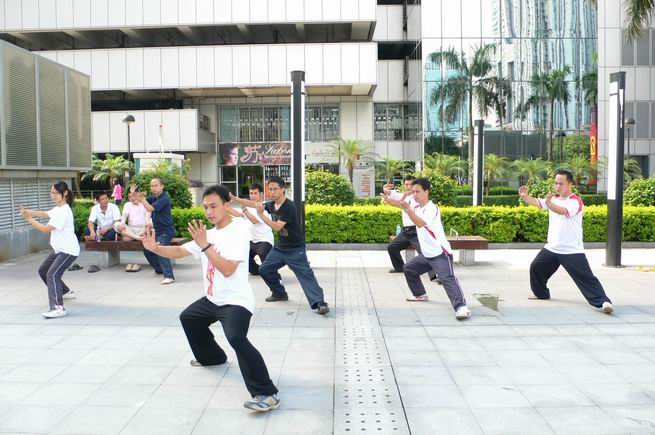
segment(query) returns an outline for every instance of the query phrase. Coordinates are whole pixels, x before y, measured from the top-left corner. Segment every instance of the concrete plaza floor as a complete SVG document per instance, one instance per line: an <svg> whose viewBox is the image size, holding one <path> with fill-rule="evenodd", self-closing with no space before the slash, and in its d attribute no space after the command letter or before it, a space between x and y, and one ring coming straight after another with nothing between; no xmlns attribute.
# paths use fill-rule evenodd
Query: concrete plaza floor
<svg viewBox="0 0 655 435"><path fill-rule="evenodd" d="M297 281L287 269L282 272L291 300L283 303L264 303L268 291L259 277L250 277L258 301L249 336L263 355L280 392L281 408L267 414L257 414L241 407L248 397L234 356L218 325L212 329L229 356L229 363L217 368L189 367L191 355L177 317L183 308L200 296L200 265L190 258L176 262L177 283L164 287L148 268L132 275L117 267L90 274L86 272L96 253L82 253L79 262L85 269L63 275L78 299L66 301L69 317L45 321L40 315L46 308L46 290L36 271L44 253L0 264L0 433L205 434L375 433L452 434L655 434L655 272L639 271L636 265L655 265L655 250L624 250L625 269L603 268L604 250L587 251L591 264L615 304L616 314L608 317L587 304L562 269L551 279L552 301L529 301L528 266L536 250L494 250L479 253L477 266L455 268L474 315L469 321L457 322L441 287L427 283L430 303L406 303L409 292L401 274L388 274L389 262L384 251L310 251L309 257L333 311L322 318L309 309ZM474 295L494 294L500 297L498 312L481 305ZM138 253L128 253L122 261L146 262Z"/></svg>

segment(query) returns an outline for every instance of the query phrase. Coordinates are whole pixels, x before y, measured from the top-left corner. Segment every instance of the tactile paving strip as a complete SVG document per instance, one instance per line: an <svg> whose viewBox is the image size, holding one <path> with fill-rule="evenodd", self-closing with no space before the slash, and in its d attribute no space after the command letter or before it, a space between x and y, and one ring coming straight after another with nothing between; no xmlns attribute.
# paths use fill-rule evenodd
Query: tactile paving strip
<svg viewBox="0 0 655 435"><path fill-rule="evenodd" d="M336 319L336 326L334 433L376 433L409 434L409 429L391 366L387 349L379 323L364 270L360 269L337 269L338 283Z"/></svg>

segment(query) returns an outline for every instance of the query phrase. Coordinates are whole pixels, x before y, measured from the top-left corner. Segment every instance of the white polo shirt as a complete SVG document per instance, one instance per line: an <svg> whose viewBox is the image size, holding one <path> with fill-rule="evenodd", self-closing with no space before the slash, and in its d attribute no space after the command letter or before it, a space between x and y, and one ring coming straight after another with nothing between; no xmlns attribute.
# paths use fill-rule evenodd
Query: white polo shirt
<svg viewBox="0 0 655 435"><path fill-rule="evenodd" d="M119 209L116 205L112 203L108 203L106 211L102 212L100 204L95 204L92 208L88 220L90 222L97 222L98 228L104 228L109 226L113 226L114 222L121 220L121 214Z"/></svg>
<svg viewBox="0 0 655 435"><path fill-rule="evenodd" d="M256 209L251 207L247 207L249 214L253 216L258 220L258 224L253 224L247 216L244 216L244 218L250 226L251 241L254 243L266 242L272 245L274 244L274 236L271 227L265 224L261 218L258 214ZM271 215L265 210L263 215L271 219Z"/></svg>
<svg viewBox="0 0 655 435"><path fill-rule="evenodd" d="M416 204L413 198L412 194L408 194L403 200L404 193L396 191L392 191L389 195L391 199L398 200L398 201L402 200L407 203L413 208ZM414 222L412 221L404 210L402 210L402 223L403 227L415 226Z"/></svg>
<svg viewBox="0 0 655 435"><path fill-rule="evenodd" d="M80 250L80 246L77 238L75 234L74 221L74 217L71 208L67 203L53 208L47 212L50 219L47 224L55 228L50 233L50 244L55 253L63 253L75 256L79 256Z"/></svg>
<svg viewBox="0 0 655 435"><path fill-rule="evenodd" d="M551 201L554 205L566 208L566 215L561 215L549 210L544 199L538 199L541 209L548 210L549 214L549 224L546 249L557 254L575 254L584 253L583 242L583 203L580 197L572 193L568 198L557 197L553 197Z"/></svg>
<svg viewBox="0 0 655 435"><path fill-rule="evenodd" d="M413 212L427 224L417 228L417 234L422 253L427 258L432 258L443 254L444 252L449 254L453 251L446 237L443 227L439 208L430 200L422 207L417 202L413 202Z"/></svg>
<svg viewBox="0 0 655 435"><path fill-rule="evenodd" d="M204 294L211 302L219 306L228 305L235 305L243 307L252 313L254 309L255 302L254 293L248 281L249 231L246 223L239 219L235 219L227 226L221 229L213 228L207 231L207 241L213 245L212 249L219 253L222 257L239 262L235 272L226 278L220 271L211 264L200 246L193 241L185 243L183 247L197 259L201 259L203 272Z"/></svg>

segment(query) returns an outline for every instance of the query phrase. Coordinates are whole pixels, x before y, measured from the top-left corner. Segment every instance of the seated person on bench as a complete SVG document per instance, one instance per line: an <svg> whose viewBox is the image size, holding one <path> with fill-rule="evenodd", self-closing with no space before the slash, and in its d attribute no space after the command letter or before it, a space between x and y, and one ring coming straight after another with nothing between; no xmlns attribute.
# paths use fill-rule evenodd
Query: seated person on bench
<svg viewBox="0 0 655 435"><path fill-rule="evenodd" d="M97 202L92 208L88 220L88 224L84 231L85 239L101 241L108 240L116 240L116 233L114 229L114 223L120 221L121 217L119 208L114 204L109 202L109 198L107 192L98 192L95 197Z"/></svg>
<svg viewBox="0 0 655 435"><path fill-rule="evenodd" d="M131 190L128 194L129 201L125 204L120 222L114 223L114 230L121 235L124 240L142 240L142 236L145 231L146 225L151 224L151 214L147 211L145 207L139 200L138 196Z"/></svg>

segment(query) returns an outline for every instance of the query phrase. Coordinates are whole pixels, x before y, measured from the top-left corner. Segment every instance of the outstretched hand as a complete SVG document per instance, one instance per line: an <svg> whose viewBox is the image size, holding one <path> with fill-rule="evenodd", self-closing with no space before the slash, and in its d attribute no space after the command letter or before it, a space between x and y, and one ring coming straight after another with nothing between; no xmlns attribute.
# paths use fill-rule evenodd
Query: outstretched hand
<svg viewBox="0 0 655 435"><path fill-rule="evenodd" d="M154 253L160 244L156 241L156 234L154 228L150 227L146 227L145 231L142 237L142 243L145 249Z"/></svg>
<svg viewBox="0 0 655 435"><path fill-rule="evenodd" d="M552 199L554 195L552 192L548 192L548 193L545 200L546 204L550 204Z"/></svg>
<svg viewBox="0 0 655 435"><path fill-rule="evenodd" d="M408 202L404 201L400 201L400 203L399 205L401 209L405 210L405 211L410 209L410 204Z"/></svg>
<svg viewBox="0 0 655 435"><path fill-rule="evenodd" d="M518 191L520 197L524 197L528 195L528 191L529 191L527 186L524 185L520 187Z"/></svg>
<svg viewBox="0 0 655 435"><path fill-rule="evenodd" d="M207 229L205 224L201 221L195 220L191 220L188 225L188 230L196 244L202 248L206 247L208 245L207 236Z"/></svg>
<svg viewBox="0 0 655 435"><path fill-rule="evenodd" d="M137 187L136 184L131 184L129 189L130 193L135 193L137 191Z"/></svg>
<svg viewBox="0 0 655 435"><path fill-rule="evenodd" d="M21 215L24 219L29 220L32 216L31 212L29 209L22 207L20 207L20 211L19 209Z"/></svg>

